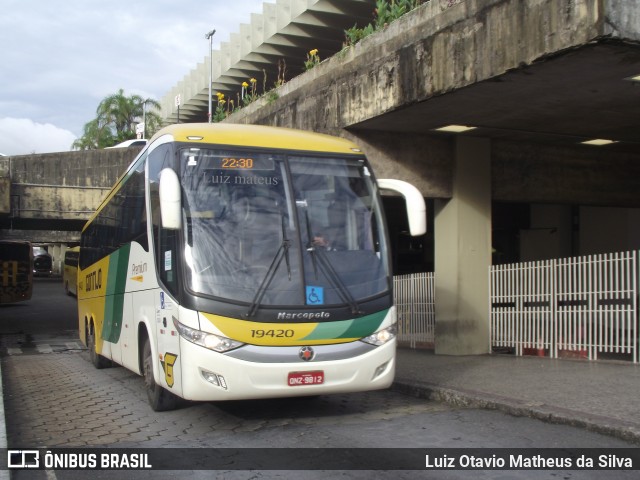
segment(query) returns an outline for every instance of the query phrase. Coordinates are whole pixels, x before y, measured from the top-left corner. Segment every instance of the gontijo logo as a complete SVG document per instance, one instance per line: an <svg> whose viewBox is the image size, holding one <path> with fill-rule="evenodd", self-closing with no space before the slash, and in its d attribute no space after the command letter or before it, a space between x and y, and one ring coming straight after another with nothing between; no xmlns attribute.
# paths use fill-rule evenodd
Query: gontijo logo
<svg viewBox="0 0 640 480"><path fill-rule="evenodd" d="M88 273L85 277L85 291L88 292L101 289L102 285L102 270L100 267L97 271L93 271Z"/></svg>

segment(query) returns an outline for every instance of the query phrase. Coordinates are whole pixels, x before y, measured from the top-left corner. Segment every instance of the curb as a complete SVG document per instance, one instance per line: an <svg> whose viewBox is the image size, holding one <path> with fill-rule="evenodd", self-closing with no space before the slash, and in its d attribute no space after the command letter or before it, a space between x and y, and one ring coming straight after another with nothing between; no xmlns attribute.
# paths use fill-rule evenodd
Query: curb
<svg viewBox="0 0 640 480"><path fill-rule="evenodd" d="M513 416L527 417L555 424L567 425L581 428L598 433L618 438L625 441L640 445L640 425L611 418L535 402L530 402L488 393L470 390L446 388L423 382L398 379L393 384L391 389L398 392L416 397L444 403L457 407L476 408L501 411Z"/></svg>

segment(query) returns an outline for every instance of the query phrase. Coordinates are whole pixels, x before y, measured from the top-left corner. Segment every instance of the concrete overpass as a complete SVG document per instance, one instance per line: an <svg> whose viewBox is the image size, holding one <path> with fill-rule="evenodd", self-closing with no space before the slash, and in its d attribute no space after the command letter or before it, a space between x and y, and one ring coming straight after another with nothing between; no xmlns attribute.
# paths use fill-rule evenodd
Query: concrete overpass
<svg viewBox="0 0 640 480"><path fill-rule="evenodd" d="M486 353L489 345L488 292L488 268L492 261L492 250L509 250L503 259L543 255L566 256L589 253L604 248L612 250L640 248L640 129L640 3L636 0L432 0L387 27L281 86L271 98L262 98L230 116L227 122L269 124L319 131L349 137L360 144L374 164L378 176L405 179L417 185L434 206L433 255L436 278L436 352L454 354ZM194 87L191 118L205 119L203 67L199 67L180 84ZM474 130L448 134L437 129L451 124L471 126ZM224 83L228 91L238 91L248 72ZM220 69L241 72L242 59L235 56L237 69L225 60ZM614 141L601 147L583 143L597 138ZM338 3L308 0L307 5L318 8ZM241 36L238 45L254 45L253 36ZM301 64L306 52L302 47L298 59L287 62ZM280 1L279 8L299 2ZM312 40L303 45L318 49Z"/></svg>
<svg viewBox="0 0 640 480"><path fill-rule="evenodd" d="M595 251L640 248L640 146L639 119L640 84L633 78L640 75L640 3L636 0L432 0L385 29L280 86L273 97L258 100L229 117L226 122L272 124L347 136L361 145L373 163L378 176L404 179L416 184L431 203L432 232L421 244L421 262L435 265L437 284L437 352L452 354L487 353L489 346L487 269L492 262L492 250L505 253L498 261L582 254ZM287 65L301 65L308 49L323 48L332 28L298 26L297 19L323 18L326 25L340 17L346 26L353 25L345 6L372 8L373 1L279 0L275 6L275 27L262 17L262 36L254 37L246 29L220 61L219 89L233 99L242 82L287 53ZM34 226L38 218L62 224L53 212L59 209L69 212L69 222L78 222L92 200L56 205L57 198L71 196L68 180L49 181L47 172L15 182L16 173L31 171L26 165L10 173L12 192L27 187L33 198L18 205L19 215L4 216L2 228ZM181 120L206 120L208 74L205 62L181 82ZM103 184L98 170L77 175L77 184L86 187L87 198L110 186L130 159L119 158ZM437 129L453 123L475 128L462 133L445 133ZM174 120L172 105L175 88L163 100L167 120ZM580 143L595 138L616 141L598 148ZM334 9L334 13L318 13L321 8ZM100 156L94 162L112 165ZM248 57L230 55L232 50Z"/></svg>
<svg viewBox="0 0 640 480"><path fill-rule="evenodd" d="M211 75L213 91L222 93L237 104L237 95L240 91L242 82L254 78L258 81L260 93L264 82L270 90L282 74L288 79L301 74L308 51L318 48L321 58L326 58L341 50L345 37L344 31L355 25L363 26L372 21L376 0L278 0L273 3L264 3L262 13L252 13L250 24L241 24L237 32L231 34L229 40L221 43L220 49L207 56L161 99L162 115L168 123L185 122L206 122L208 115L209 79ZM179 112L175 100L178 96L182 99ZM214 26L217 20L210 19Z"/></svg>
<svg viewBox="0 0 640 480"><path fill-rule="evenodd" d="M0 158L0 239L18 238L38 243L57 242L78 242L81 228L100 203L107 192L140 150L139 148L128 148L25 155Z"/></svg>
<svg viewBox="0 0 640 480"><path fill-rule="evenodd" d="M0 239L11 239L28 240L35 244L46 246L53 257L55 273L61 272L61 263L66 246L79 243L81 229L89 217L95 210L113 184L141 149L132 148L66 152L8 157L0 157Z"/></svg>

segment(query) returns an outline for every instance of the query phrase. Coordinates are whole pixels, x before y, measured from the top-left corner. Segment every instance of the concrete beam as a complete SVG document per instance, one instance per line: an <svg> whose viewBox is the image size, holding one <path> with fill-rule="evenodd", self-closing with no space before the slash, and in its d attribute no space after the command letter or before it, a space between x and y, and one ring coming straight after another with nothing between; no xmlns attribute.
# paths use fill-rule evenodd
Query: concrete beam
<svg viewBox="0 0 640 480"><path fill-rule="evenodd" d="M2 161L8 162L8 170L11 186L11 217L20 220L36 219L41 220L87 220L100 203L107 192L124 172L141 148L125 148L84 151L80 151L8 157Z"/></svg>
<svg viewBox="0 0 640 480"><path fill-rule="evenodd" d="M337 112L335 129L348 128L420 101L491 78L552 53L589 42L604 32L599 0L588 0L581 2L527 0L470 0L449 6L448 2L430 1L393 23L385 30L365 39L354 47L340 53L306 73L293 79L278 91L280 97L272 109L260 104L244 110L229 121L274 124L279 110L298 109L302 99L321 105L329 98L337 100L332 106ZM296 115L297 124L291 127L306 128L308 124L317 126L316 118L307 119L306 115ZM550 27L540 29L541 23Z"/></svg>
<svg viewBox="0 0 640 480"><path fill-rule="evenodd" d="M72 232L68 231L34 230L6 229L0 229L0 240L21 240L39 244L60 244L79 243L80 239L80 232L76 231Z"/></svg>
<svg viewBox="0 0 640 480"><path fill-rule="evenodd" d="M557 204L614 206L640 208L640 155L628 153L614 153L587 147L572 148L507 141L493 141L492 146L492 191L494 200L508 202L553 203Z"/></svg>
<svg viewBox="0 0 640 480"><path fill-rule="evenodd" d="M377 178L392 178L406 181L411 183L421 191L425 197L434 198L450 198L452 194L452 164L451 159L454 153L455 145L452 139L446 137L430 138L423 135L376 132L351 130L344 136L352 140L360 146L367 156L373 167Z"/></svg>
<svg viewBox="0 0 640 480"><path fill-rule="evenodd" d="M638 28L640 24L640 9L637 0L605 0L604 5L604 34L629 40L640 41L640 32Z"/></svg>

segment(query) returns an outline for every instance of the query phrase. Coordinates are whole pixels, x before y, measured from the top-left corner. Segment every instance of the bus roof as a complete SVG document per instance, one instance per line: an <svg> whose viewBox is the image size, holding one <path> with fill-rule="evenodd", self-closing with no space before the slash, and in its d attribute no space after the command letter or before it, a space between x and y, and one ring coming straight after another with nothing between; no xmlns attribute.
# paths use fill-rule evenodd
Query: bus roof
<svg viewBox="0 0 640 480"><path fill-rule="evenodd" d="M324 152L348 154L361 153L357 145L348 140L333 136L288 128L256 125L217 123L190 123L186 124L178 124L166 127L155 134L149 143L164 135L171 135L176 142L200 142L210 144L272 148L290 150Z"/></svg>

